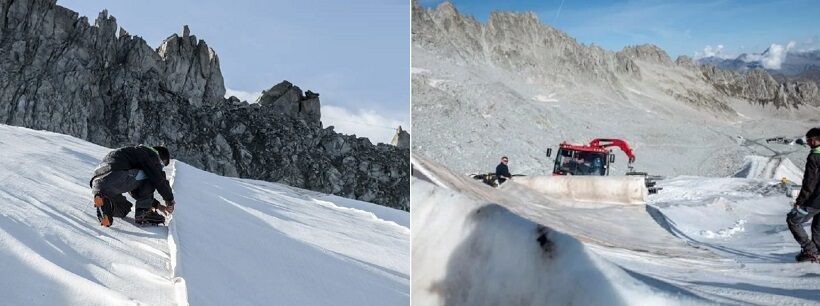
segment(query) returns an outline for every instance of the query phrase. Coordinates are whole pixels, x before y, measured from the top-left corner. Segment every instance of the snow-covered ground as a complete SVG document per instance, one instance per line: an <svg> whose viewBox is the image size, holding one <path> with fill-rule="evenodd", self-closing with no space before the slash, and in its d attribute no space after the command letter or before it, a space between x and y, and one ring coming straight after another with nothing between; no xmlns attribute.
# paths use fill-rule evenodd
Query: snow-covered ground
<svg viewBox="0 0 820 306"><path fill-rule="evenodd" d="M171 176L178 206L169 227L138 227L133 224L133 212L126 220L116 219L111 228L100 228L90 201L88 181L95 166L109 149L64 135L0 125L0 274L0 304L19 305L116 305L131 304L166 305L401 305L409 305L409 217L407 213L368 203L315 193L274 183L217 176L176 161L165 170Z"/></svg>
<svg viewBox="0 0 820 306"><path fill-rule="evenodd" d="M519 185L507 183L497 190L451 171L418 155L414 155L413 200L413 301L428 305L578 304L585 305L666 305L739 304L794 305L816 304L820 299L820 264L793 262L799 247L786 228L785 215L792 208L777 179L751 178L713 178L682 176L661 180L662 192L650 196L646 206L579 203L547 198ZM545 232L548 243L539 243L538 237Z"/></svg>

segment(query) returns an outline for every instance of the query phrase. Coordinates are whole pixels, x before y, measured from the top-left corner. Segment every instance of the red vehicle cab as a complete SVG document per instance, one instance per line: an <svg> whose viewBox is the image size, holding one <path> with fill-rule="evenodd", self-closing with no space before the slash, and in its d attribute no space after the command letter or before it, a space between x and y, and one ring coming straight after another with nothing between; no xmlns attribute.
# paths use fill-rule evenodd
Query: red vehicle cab
<svg viewBox="0 0 820 306"><path fill-rule="evenodd" d="M609 165L615 161L615 157L607 147L616 146L623 150L629 158L630 167L635 158L625 141L617 139L595 139L588 145L583 145L571 144L564 142L559 145L559 150L556 155L554 164L553 175L575 175L598 176L605 176L609 175ZM552 149L550 148L546 152L547 157L551 157Z"/></svg>

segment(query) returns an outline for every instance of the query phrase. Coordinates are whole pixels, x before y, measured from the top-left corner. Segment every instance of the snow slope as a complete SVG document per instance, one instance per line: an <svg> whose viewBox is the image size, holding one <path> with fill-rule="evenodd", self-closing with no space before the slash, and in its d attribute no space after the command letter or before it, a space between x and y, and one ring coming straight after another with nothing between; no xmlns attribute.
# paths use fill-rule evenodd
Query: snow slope
<svg viewBox="0 0 820 306"><path fill-rule="evenodd" d="M797 183L802 182L803 176L803 170L792 163L790 159L782 157L775 157L771 158L760 156L746 156L744 164L740 171L735 174L735 177L753 178L762 179L773 179L778 180L784 178Z"/></svg>
<svg viewBox="0 0 820 306"><path fill-rule="evenodd" d="M799 247L785 227L785 214L792 208L776 180L737 178L711 178L684 176L661 181L663 192L650 196L647 206L627 206L574 202L547 198L512 184L495 189L445 169L437 164L417 155L413 159L413 299L427 305L569 304L646 305L736 304L795 305L816 304L820 299L820 265L793 262ZM545 249L537 242L539 223L546 229L551 246Z"/></svg>
<svg viewBox="0 0 820 306"><path fill-rule="evenodd" d="M380 219L365 211L338 206L332 202L304 194L302 190L267 182L225 178L177 162L174 189L180 199L173 223L180 246L177 273L186 280L189 302L193 305L327 305L407 305L409 285L409 229L394 222Z"/></svg>
<svg viewBox="0 0 820 306"><path fill-rule="evenodd" d="M409 303L409 215L372 204L320 194L273 183L216 176L176 161L165 170L172 178L178 208L169 227L136 227L131 216L125 221L117 219L112 227L105 229L98 225L89 197L88 178L99 160L109 149L64 135L0 125L0 200L0 293L4 304L23 305L175 305L249 305L253 304L344 305L405 305Z"/></svg>

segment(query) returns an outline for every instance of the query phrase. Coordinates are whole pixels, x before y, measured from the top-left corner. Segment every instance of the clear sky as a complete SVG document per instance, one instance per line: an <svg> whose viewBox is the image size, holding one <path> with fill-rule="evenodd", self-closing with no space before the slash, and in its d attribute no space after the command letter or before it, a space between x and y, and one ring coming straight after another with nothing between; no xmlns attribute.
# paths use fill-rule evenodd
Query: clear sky
<svg viewBox="0 0 820 306"><path fill-rule="evenodd" d="M78 12L92 22L102 9L107 9L130 34L141 36L155 49L167 36L181 32L182 25L188 24L192 34L206 41L218 54L228 93L249 100L262 91L283 80L288 80L303 89L320 93L323 106L322 115L325 126L334 125L337 131L369 137L374 142L389 142L397 125L401 124L404 129L410 129L410 77L409 64L410 0L354 0L346 1L324 0L286 1L242 0L226 1L204 0L144 0L140 1L110 0L58 0L58 4Z"/></svg>
<svg viewBox="0 0 820 306"><path fill-rule="evenodd" d="M666 50L673 59L679 55L700 56L709 53L716 53L724 57L735 56L745 52L761 52L773 44L784 46L793 41L795 49L816 49L820 44L820 1L812 0L793 0L771 1L750 0L746 1L734 0L721 1L683 0L662 1L654 0L540 0L518 1L482 1L454 0L455 7L462 13L473 16L484 23L491 11L531 11L537 14L541 22L549 24L567 33L582 43L595 44L609 50L619 50L628 45L652 43ZM420 4L428 8L443 1L433 0L420 0Z"/></svg>

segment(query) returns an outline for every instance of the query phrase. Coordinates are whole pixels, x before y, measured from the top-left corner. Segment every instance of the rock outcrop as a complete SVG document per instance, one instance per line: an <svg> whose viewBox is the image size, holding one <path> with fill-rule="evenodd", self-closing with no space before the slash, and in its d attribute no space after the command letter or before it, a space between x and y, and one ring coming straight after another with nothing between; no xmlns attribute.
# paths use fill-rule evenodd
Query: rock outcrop
<svg viewBox="0 0 820 306"><path fill-rule="evenodd" d="M284 81L264 91L256 102L266 107L273 107L278 109L283 113L291 116L304 117L308 123L321 125L320 116L320 111L319 94L309 91L303 93L299 87L292 85L289 81Z"/></svg>
<svg viewBox="0 0 820 306"><path fill-rule="evenodd" d="M815 106L820 106L820 92L816 83L811 81L789 81L779 82L766 71L760 68L741 72L720 69L710 65L706 65L699 68L706 80L721 92L729 96L740 98L762 105L772 105L779 108L799 107L804 104Z"/></svg>
<svg viewBox="0 0 820 306"><path fill-rule="evenodd" d="M665 51L661 49L656 46L649 44L642 44L644 45L632 46L628 46L621 50L617 54L627 58L635 60L638 59L647 61L663 65L672 65L671 59Z"/></svg>
<svg viewBox="0 0 820 306"><path fill-rule="evenodd" d="M138 144L165 144L174 157L197 167L224 175L266 180L381 204L405 210L409 209L409 151L385 144L373 145L368 139L340 134L321 126L319 95L283 82L266 91L258 103L250 104L233 97L224 99L225 90L217 55L203 40L199 40L184 26L181 35L171 35L155 51L141 38L117 27L116 20L103 11L91 26L87 19L51 0L0 0L0 123L45 130L72 135L109 147Z"/></svg>
<svg viewBox="0 0 820 306"><path fill-rule="evenodd" d="M391 145L398 147L402 149L409 149L410 147L410 134L404 130L399 126L396 131L396 133L392 139L391 141Z"/></svg>

